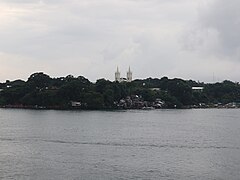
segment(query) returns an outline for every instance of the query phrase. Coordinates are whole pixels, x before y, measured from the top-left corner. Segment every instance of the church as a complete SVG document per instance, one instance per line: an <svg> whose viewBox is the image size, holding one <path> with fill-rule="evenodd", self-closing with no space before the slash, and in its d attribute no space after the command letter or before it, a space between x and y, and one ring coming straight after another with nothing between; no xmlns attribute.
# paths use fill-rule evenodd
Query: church
<svg viewBox="0 0 240 180"><path fill-rule="evenodd" d="M115 81L120 82L132 82L132 73L130 67L129 68L128 72L127 73L127 77L125 78L121 77L121 75L118 67L117 66L117 71L115 73Z"/></svg>

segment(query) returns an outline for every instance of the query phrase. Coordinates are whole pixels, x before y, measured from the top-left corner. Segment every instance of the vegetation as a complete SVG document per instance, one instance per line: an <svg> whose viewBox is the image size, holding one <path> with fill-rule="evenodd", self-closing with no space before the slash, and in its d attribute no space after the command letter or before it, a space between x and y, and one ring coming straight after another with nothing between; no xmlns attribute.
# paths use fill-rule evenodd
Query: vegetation
<svg viewBox="0 0 240 180"><path fill-rule="evenodd" d="M0 107L7 107L40 108L66 109L76 107L74 108L87 109L111 109L120 108L119 103L123 100L135 96L144 101L146 106L154 102L158 99L165 103L160 108L181 108L205 106L211 106L215 104L226 104L234 102L239 104L240 100L240 84L229 81L224 81L220 83L210 84L201 83L190 80L174 79L169 79L166 77L159 79L155 78L155 79L150 78L141 80L135 80L131 82L112 82L101 78L94 83L82 76L76 77L69 75L66 77L52 78L42 72L31 75L26 82L21 80L7 81L4 83L0 83ZM192 87L203 87L203 90L197 91L193 90ZM78 106L73 106L71 102L79 102Z"/></svg>

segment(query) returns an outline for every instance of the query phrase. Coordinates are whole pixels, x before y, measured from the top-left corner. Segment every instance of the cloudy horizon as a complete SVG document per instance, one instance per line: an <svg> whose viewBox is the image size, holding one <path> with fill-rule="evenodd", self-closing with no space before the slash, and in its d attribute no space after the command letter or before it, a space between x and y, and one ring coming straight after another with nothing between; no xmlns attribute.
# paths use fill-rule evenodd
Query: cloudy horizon
<svg viewBox="0 0 240 180"><path fill-rule="evenodd" d="M229 80L240 82L240 70L240 33L240 13L238 9L240 2L236 0L194 0L103 0L99 1L95 0L0 0L0 83L6 80L27 79L33 72L44 72L52 77L65 76L71 74L75 76L81 75L93 81L102 78L113 80L117 65L124 77L130 65L133 72L133 79L155 77L160 78L164 76L171 78L180 78L206 82Z"/></svg>

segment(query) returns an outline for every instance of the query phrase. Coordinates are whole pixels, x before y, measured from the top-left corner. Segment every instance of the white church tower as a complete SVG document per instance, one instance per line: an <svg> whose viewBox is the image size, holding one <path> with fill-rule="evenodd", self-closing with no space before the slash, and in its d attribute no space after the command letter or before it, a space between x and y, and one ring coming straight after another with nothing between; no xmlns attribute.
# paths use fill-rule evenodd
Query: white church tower
<svg viewBox="0 0 240 180"><path fill-rule="evenodd" d="M127 73L127 82L132 82L132 73L129 65L129 69Z"/></svg>
<svg viewBox="0 0 240 180"><path fill-rule="evenodd" d="M121 82L120 81L120 75L119 68L117 66L117 71L115 73L115 81Z"/></svg>

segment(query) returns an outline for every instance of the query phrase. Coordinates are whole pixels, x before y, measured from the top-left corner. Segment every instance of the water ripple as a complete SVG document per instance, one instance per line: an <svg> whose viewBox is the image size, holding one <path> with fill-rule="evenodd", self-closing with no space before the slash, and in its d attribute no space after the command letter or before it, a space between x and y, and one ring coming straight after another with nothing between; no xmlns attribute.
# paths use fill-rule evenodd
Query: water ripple
<svg viewBox="0 0 240 180"><path fill-rule="evenodd" d="M75 141L57 140L47 139L29 138L0 138L0 143L1 141L18 142L33 141L40 142L53 143L62 144L81 145L85 145L104 146L108 146L127 147L139 147L158 148L169 148L190 149L227 149L240 150L240 147L227 146L209 145L197 145L173 144L160 144L140 143L128 143L108 142L81 142Z"/></svg>

